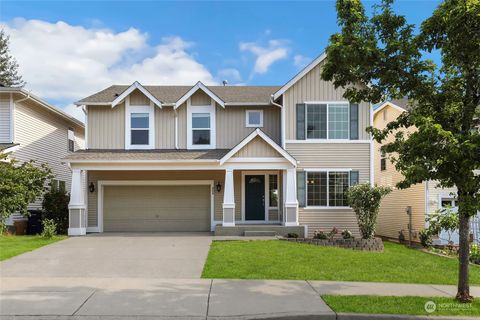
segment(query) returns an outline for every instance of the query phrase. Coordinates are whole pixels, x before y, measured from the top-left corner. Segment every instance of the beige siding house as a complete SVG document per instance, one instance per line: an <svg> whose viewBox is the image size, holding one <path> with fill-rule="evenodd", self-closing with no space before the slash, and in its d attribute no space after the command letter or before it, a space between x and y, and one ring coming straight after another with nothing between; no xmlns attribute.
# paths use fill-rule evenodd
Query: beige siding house
<svg viewBox="0 0 480 320"><path fill-rule="evenodd" d="M358 235L358 227L353 213L346 203L344 192L351 184L373 181L372 141L364 129L371 124L371 105L350 103L342 97L343 91L320 79L320 71L325 58L322 54L284 86L206 86L200 82L192 86L143 86L137 82L130 85L114 85L75 103L85 109L87 131L85 148L67 156L64 160L72 169L69 235L82 235L88 232L212 231L219 235L242 235L246 232L294 233L311 235L317 229L346 228Z"/></svg>
<svg viewBox="0 0 480 320"><path fill-rule="evenodd" d="M381 204L378 221L377 234L384 237L397 239L401 231L408 241L410 234L409 226L411 225L411 237L412 241L419 241L419 232L427 226L426 220L427 216L446 206L456 207L456 188L440 188L435 181L428 181L412 186L407 189L397 189L395 185L404 178L395 168L388 158L383 155L380 149L381 145L387 143L394 141L394 134L390 134L382 144L374 142L374 159L375 183L379 185L392 187L394 191L385 197ZM406 100L399 100L397 101L387 102L375 109L373 123L375 128L384 129L389 122L393 121L404 112L408 112L408 105ZM442 233L437 241L442 244L447 242L446 234ZM413 132L414 128L402 129L406 134ZM407 212L407 207L410 207L411 217ZM477 230L473 233L478 234L480 231ZM475 228L479 227L477 222ZM454 236L451 240L456 240Z"/></svg>
<svg viewBox="0 0 480 320"><path fill-rule="evenodd" d="M47 164L53 171L55 182L70 191L71 183L71 171L62 159L78 150L84 149L84 126L82 122L68 115L59 109L52 106L23 89L15 88L0 87L0 152L8 153L8 158L23 162L33 160L39 164ZM41 209L41 198L28 207L32 210Z"/></svg>

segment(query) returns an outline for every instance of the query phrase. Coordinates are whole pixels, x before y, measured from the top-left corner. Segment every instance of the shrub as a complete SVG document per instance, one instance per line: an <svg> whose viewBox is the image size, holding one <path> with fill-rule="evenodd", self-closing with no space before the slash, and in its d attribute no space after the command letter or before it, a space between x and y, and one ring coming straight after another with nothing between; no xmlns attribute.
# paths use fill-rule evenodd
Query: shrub
<svg viewBox="0 0 480 320"><path fill-rule="evenodd" d="M472 244L470 247L470 260L471 262L476 264L480 264L480 246L477 244Z"/></svg>
<svg viewBox="0 0 480 320"><path fill-rule="evenodd" d="M364 183L353 186L349 188L346 194L348 203L352 208L356 214L357 220L362 238L369 239L374 237L379 209L382 198L392 191L390 187L384 187L372 186L368 183Z"/></svg>
<svg viewBox="0 0 480 320"><path fill-rule="evenodd" d="M336 234L338 234L338 229L335 227L333 227L331 231L327 233L327 236L329 240L333 240Z"/></svg>
<svg viewBox="0 0 480 320"><path fill-rule="evenodd" d="M45 193L42 204L44 212L44 218L48 219L52 219L57 225L59 234L66 234L68 229L69 217L68 205L70 200L69 195L64 188L59 188L52 184L49 191Z"/></svg>
<svg viewBox="0 0 480 320"><path fill-rule="evenodd" d="M328 237L324 232L320 230L316 230L314 233L314 234L313 238L316 239L324 240L328 239Z"/></svg>
<svg viewBox="0 0 480 320"><path fill-rule="evenodd" d="M344 229L341 233L343 239L348 240L348 239L352 239L354 238L352 232L350 230L346 229Z"/></svg>
<svg viewBox="0 0 480 320"><path fill-rule="evenodd" d="M287 236L287 238L297 238L300 236L296 233L288 233Z"/></svg>
<svg viewBox="0 0 480 320"><path fill-rule="evenodd" d="M57 226L54 220L52 219L45 219L42 221L43 229L43 230L41 234L41 237L49 239L53 237L57 234Z"/></svg>
<svg viewBox="0 0 480 320"><path fill-rule="evenodd" d="M428 229L424 229L419 232L419 236L420 240L422 246L426 248L431 246L432 244L432 236L429 230Z"/></svg>
<svg viewBox="0 0 480 320"><path fill-rule="evenodd" d="M442 230L446 231L448 238L447 240L449 244L453 243L451 239L453 233L458 230L459 224L459 217L457 213L450 207L446 207L436 211L432 214L429 215L426 219L429 224L427 230L431 236L439 234Z"/></svg>

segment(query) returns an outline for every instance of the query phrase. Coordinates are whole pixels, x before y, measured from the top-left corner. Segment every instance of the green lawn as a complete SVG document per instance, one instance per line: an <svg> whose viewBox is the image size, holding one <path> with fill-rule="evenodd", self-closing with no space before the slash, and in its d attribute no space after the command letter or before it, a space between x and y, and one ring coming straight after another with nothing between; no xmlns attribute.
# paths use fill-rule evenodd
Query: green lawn
<svg viewBox="0 0 480 320"><path fill-rule="evenodd" d="M23 253L28 252L43 246L62 240L66 238L65 236L58 236L51 239L45 239L39 236L19 236L7 235L5 236L0 236L0 261L16 256Z"/></svg>
<svg viewBox="0 0 480 320"><path fill-rule="evenodd" d="M414 297L410 296L404 297L380 296L336 296L329 295L321 297L335 312L352 313L390 314L426 315L437 316L480 316L480 300L476 299L473 303L467 304L462 304L457 302L454 298L440 297ZM429 313L425 311L425 304L430 301L435 303L436 308L433 312Z"/></svg>
<svg viewBox="0 0 480 320"><path fill-rule="evenodd" d="M209 254L202 274L202 278L251 279L288 279L387 282L437 284L456 284L458 267L456 260L438 256L405 247L401 245L384 241L385 249L384 253L361 251L356 251L348 249L323 247L284 241L272 240L270 241L214 241L211 246ZM480 268L476 266L471 266L470 279L472 285L480 285Z"/></svg>

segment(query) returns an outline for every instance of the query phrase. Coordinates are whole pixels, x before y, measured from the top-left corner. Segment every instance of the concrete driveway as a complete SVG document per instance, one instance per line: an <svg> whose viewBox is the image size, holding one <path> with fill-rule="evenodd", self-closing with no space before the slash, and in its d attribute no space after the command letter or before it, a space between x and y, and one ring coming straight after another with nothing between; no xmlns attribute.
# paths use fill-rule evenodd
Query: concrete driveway
<svg viewBox="0 0 480 320"><path fill-rule="evenodd" d="M5 277L31 277L48 278L52 277L101 278L156 278L169 279L180 278L185 279L200 278L212 239L211 233L155 233L131 234L105 233L102 234L71 238L4 261L0 265L0 276Z"/></svg>

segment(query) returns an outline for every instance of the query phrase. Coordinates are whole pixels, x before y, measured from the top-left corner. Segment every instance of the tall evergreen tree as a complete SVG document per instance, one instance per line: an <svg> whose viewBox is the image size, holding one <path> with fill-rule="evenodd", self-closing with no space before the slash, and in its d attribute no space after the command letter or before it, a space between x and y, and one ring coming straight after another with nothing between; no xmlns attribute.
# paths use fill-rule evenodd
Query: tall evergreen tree
<svg viewBox="0 0 480 320"><path fill-rule="evenodd" d="M15 58L10 54L9 45L9 37L2 28L0 31L0 85L7 87L24 87L25 83L22 78L22 77L18 72L18 68L19 66Z"/></svg>
<svg viewBox="0 0 480 320"><path fill-rule="evenodd" d="M368 129L379 143L392 133L396 140L383 146L384 151L391 154L397 170L403 174L404 178L397 186L403 188L428 180L438 181L440 187L457 187L459 223L459 273L457 298L463 302L472 301L469 289L469 220L480 208L480 175L474 171L480 169L480 134L478 130L480 114L480 0L444 0L434 11L432 15L423 22L417 32L414 25L408 24L405 17L394 12L392 0L383 0L370 17L365 14L365 10L360 0L337 0L337 15L341 31L331 36L327 52L328 58L322 73L323 79L333 81L336 87L348 87L345 97L351 101L366 101L377 103L386 97L393 98L407 97L413 104L412 111L404 113L388 125L385 130ZM443 65L439 66L424 58L423 52L438 51ZM397 129L416 127L413 133L406 135ZM359 83L365 86L354 86Z"/></svg>

